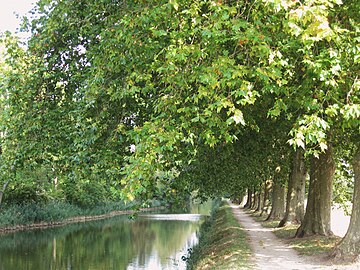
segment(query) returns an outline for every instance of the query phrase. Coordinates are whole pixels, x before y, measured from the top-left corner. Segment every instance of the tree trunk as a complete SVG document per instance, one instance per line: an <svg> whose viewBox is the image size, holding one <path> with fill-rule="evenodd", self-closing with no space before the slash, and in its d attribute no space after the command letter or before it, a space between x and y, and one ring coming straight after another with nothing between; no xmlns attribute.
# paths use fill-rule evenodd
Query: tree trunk
<svg viewBox="0 0 360 270"><path fill-rule="evenodd" d="M3 186L2 190L0 192L0 205L1 205L3 197L3 195L10 181L7 181Z"/></svg>
<svg viewBox="0 0 360 270"><path fill-rule="evenodd" d="M360 254L360 201L360 148L359 146L353 160L354 181L354 194L353 199L352 212L349 226L347 232L345 236L341 241L335 248L333 252L333 256L339 259L344 260L355 259L359 258Z"/></svg>
<svg viewBox="0 0 360 270"><path fill-rule="evenodd" d="M248 188L247 193L247 201L245 205L244 204L244 208L250 208L252 204L252 192L251 188Z"/></svg>
<svg viewBox="0 0 360 270"><path fill-rule="evenodd" d="M244 197L243 195L237 195L231 198L232 203L240 205L243 201Z"/></svg>
<svg viewBox="0 0 360 270"><path fill-rule="evenodd" d="M285 187L277 180L279 179L275 179L273 186L272 197L272 206L271 211L266 220L279 220L284 216L285 210Z"/></svg>
<svg viewBox="0 0 360 270"><path fill-rule="evenodd" d="M268 179L265 183L264 187L264 191L263 204L262 210L259 216L262 216L264 213L268 215L268 210L270 202L269 201L269 195L271 188L271 181L269 180Z"/></svg>
<svg viewBox="0 0 360 270"><path fill-rule="evenodd" d="M258 206L258 201L259 193L254 189L253 203L251 209L256 210Z"/></svg>
<svg viewBox="0 0 360 270"><path fill-rule="evenodd" d="M244 197L246 197L242 194L243 195L240 195L238 199L238 203L239 205L242 204L243 200L244 202Z"/></svg>
<svg viewBox="0 0 360 270"><path fill-rule="evenodd" d="M279 223L278 227L283 227L288 223L299 224L303 221L304 215L305 186L306 178L306 169L304 159L304 150L299 149L294 152L292 163L291 172L289 176L288 189L287 193L286 208L285 214L283 218Z"/></svg>
<svg viewBox="0 0 360 270"><path fill-rule="evenodd" d="M311 157L310 179L308 199L305 216L301 225L298 229L295 236L300 237L315 235L321 235L328 236L333 235L331 228L331 212L332 190L333 179L335 170L335 163L333 157L332 145L329 145L327 150L319 155L319 158Z"/></svg>
<svg viewBox="0 0 360 270"><path fill-rule="evenodd" d="M255 210L256 212L260 212L261 211L263 206L261 205L263 204L262 197L262 188L261 185L258 192L257 201L257 208Z"/></svg>

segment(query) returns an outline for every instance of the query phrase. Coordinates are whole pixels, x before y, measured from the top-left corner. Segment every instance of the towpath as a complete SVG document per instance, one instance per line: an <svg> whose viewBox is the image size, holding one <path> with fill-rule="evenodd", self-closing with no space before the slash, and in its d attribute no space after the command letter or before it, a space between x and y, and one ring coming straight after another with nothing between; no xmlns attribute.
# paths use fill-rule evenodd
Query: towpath
<svg viewBox="0 0 360 270"><path fill-rule="evenodd" d="M360 265L329 265L329 263L325 261L317 260L311 257L306 257L298 255L296 251L290 247L283 241L278 238L272 233L272 229L262 227L260 223L255 221L250 215L246 214L244 210L239 206L230 203L234 215L238 220L248 235L249 242L253 251L254 256L253 258L255 265L255 269L268 270L283 270L287 269L296 270L318 269L335 270L360 270Z"/></svg>

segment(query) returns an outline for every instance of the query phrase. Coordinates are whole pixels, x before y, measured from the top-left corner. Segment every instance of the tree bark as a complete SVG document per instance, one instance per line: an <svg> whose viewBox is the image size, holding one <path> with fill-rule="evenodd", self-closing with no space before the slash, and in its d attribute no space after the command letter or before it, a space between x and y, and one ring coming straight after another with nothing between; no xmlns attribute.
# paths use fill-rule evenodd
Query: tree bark
<svg viewBox="0 0 360 270"><path fill-rule="evenodd" d="M247 193L247 201L245 205L244 204L244 208L250 208L252 204L252 189L250 188L248 188Z"/></svg>
<svg viewBox="0 0 360 270"><path fill-rule="evenodd" d="M261 211L263 206L261 205L263 204L262 197L262 188L261 185L258 192L257 201L257 208L255 210L256 212L260 212Z"/></svg>
<svg viewBox="0 0 360 270"><path fill-rule="evenodd" d="M332 146L329 144L328 148L325 152L320 154L319 158L311 157L310 179L308 199L305 216L301 225L298 229L295 236L298 237L302 237L314 235L319 235L328 236L333 235L331 228L331 211L332 191L332 187L335 170L335 163L333 157L333 153Z"/></svg>
<svg viewBox="0 0 360 270"><path fill-rule="evenodd" d="M356 259L360 257L360 203L360 148L359 146L353 160L354 182L354 192L353 199L352 212L349 226L346 234L339 244L335 247L332 255L336 258L343 260Z"/></svg>
<svg viewBox="0 0 360 270"><path fill-rule="evenodd" d="M304 206L305 195L306 169L304 159L304 150L299 149L294 152L292 163L291 172L289 178L287 194L285 215L277 227L282 227L289 223L299 224L303 221L305 209Z"/></svg>
<svg viewBox="0 0 360 270"><path fill-rule="evenodd" d="M262 210L259 216L262 216L264 213L268 215L268 210L270 202L269 201L269 195L271 188L271 184L272 184L270 180L265 181L264 190L263 205Z"/></svg>
<svg viewBox="0 0 360 270"><path fill-rule="evenodd" d="M284 216L285 210L285 187L277 180L279 179L275 179L273 186L272 197L272 206L271 211L266 220L279 220Z"/></svg>
<svg viewBox="0 0 360 270"><path fill-rule="evenodd" d="M252 210L256 210L258 206L258 200L259 194L254 188L253 197L253 203L251 208Z"/></svg>
<svg viewBox="0 0 360 270"><path fill-rule="evenodd" d="M0 205L1 205L3 197L3 195L10 181L7 181L3 186L2 190L0 192Z"/></svg>

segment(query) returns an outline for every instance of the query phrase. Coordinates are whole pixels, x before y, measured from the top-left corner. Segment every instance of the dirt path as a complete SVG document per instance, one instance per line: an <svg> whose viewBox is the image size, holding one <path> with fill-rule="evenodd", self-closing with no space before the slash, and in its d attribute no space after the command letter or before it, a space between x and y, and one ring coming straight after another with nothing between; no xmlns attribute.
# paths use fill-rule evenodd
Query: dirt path
<svg viewBox="0 0 360 270"><path fill-rule="evenodd" d="M360 265L352 266L326 265L323 263L314 261L313 259L306 257L301 257L291 248L273 234L271 228L264 228L250 216L244 212L244 210L237 205L230 204L235 217L236 217L242 226L247 232L249 241L254 254L255 269L268 270L282 269L301 270L308 269L345 270L355 269L354 270L360 269Z"/></svg>

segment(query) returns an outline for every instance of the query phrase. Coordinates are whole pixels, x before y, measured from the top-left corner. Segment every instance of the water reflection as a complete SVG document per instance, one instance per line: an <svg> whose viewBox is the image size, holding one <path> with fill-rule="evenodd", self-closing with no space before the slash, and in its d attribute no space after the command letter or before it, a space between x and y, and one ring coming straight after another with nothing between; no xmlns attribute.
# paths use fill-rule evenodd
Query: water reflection
<svg viewBox="0 0 360 270"><path fill-rule="evenodd" d="M139 217L145 219L159 220L163 220L184 221L197 221L201 220L202 217L203 219L203 215L197 214L145 214L143 215L139 215Z"/></svg>
<svg viewBox="0 0 360 270"><path fill-rule="evenodd" d="M151 214L147 215L141 215L134 221L129 219L125 216L121 216L110 219L79 224L75 224L62 227L43 230L21 232L0 236L0 270L56 270L61 269L104 270L114 269L118 270L125 269L186 269L186 264L180 257L187 254L187 249L193 246L197 241L197 231L202 221L202 216L198 214L171 215Z"/></svg>

